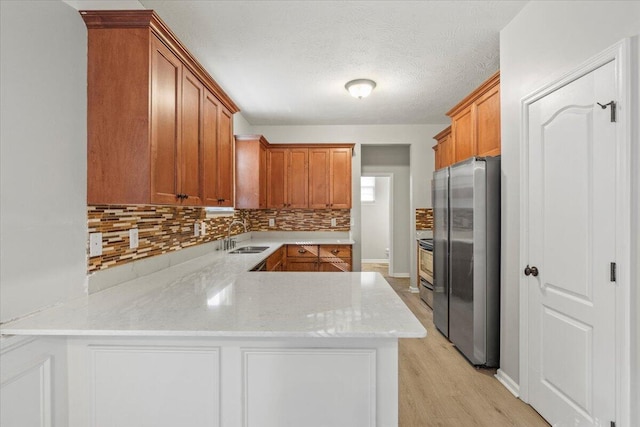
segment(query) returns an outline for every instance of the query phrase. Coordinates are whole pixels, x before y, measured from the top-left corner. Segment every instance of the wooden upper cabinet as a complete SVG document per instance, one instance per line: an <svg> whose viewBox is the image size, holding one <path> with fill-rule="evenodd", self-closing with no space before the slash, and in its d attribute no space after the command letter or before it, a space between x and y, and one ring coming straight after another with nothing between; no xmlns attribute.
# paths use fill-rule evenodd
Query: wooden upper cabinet
<svg viewBox="0 0 640 427"><path fill-rule="evenodd" d="M458 162L473 156L495 156L501 153L500 130L500 105L499 72L497 72L446 114L451 118L451 131L452 151L447 155L451 155L452 163ZM439 153L441 161L446 155ZM442 150L439 143L438 151ZM443 163L440 167L449 165Z"/></svg>
<svg viewBox="0 0 640 427"><path fill-rule="evenodd" d="M181 111L182 65L178 58L161 42L156 38L152 36L151 41L151 98L151 173L150 181L151 189L150 203L169 204L182 201L175 196L182 193L179 172L179 154ZM91 163L109 160L108 154L104 153L100 159L93 158ZM99 109L99 105L90 105L90 127L94 110ZM116 191L118 185L124 185L124 182L114 182L111 191ZM110 176L103 184L107 184L119 178ZM100 195L90 194L90 203L95 196L100 200ZM120 177L127 175L126 171L122 171ZM98 142L109 141L106 137Z"/></svg>
<svg viewBox="0 0 640 427"><path fill-rule="evenodd" d="M202 135L203 157L202 165L203 171L203 204L207 206L218 206L220 202L220 198L218 192L218 147L219 111L221 107L220 103L216 97L209 91L205 90L203 105L203 128Z"/></svg>
<svg viewBox="0 0 640 427"><path fill-rule="evenodd" d="M236 207L240 209L265 209L267 206L267 148L268 142L261 135L236 135L235 140L235 173Z"/></svg>
<svg viewBox="0 0 640 427"><path fill-rule="evenodd" d="M234 165L233 122L232 113L226 108L222 106L219 111L219 131L217 157L218 197L220 202L218 206L230 207L234 207Z"/></svg>
<svg viewBox="0 0 640 427"><path fill-rule="evenodd" d="M451 125L433 137L438 142L433 148L435 152L435 170L448 166L453 163L454 156L453 155L453 147L451 135Z"/></svg>
<svg viewBox="0 0 640 427"><path fill-rule="evenodd" d="M179 193L186 195L181 201L188 205L202 205L202 198L201 160L202 156L201 140L203 117L203 105L204 87L191 72L185 69L182 73L182 99L181 136L178 147Z"/></svg>
<svg viewBox="0 0 640 427"><path fill-rule="evenodd" d="M146 204L209 205L213 199L223 198L233 205L233 152L231 118L238 108L153 11L149 10L125 11L80 11L88 30L88 115L87 119L88 135L87 199L89 204ZM216 191L211 190L212 175L216 177ZM211 146L216 146L214 155Z"/></svg>
<svg viewBox="0 0 640 427"><path fill-rule="evenodd" d="M500 155L501 151L500 106L500 97L499 86L497 85L490 89L475 102L476 114L476 152L478 156L493 156Z"/></svg>
<svg viewBox="0 0 640 427"><path fill-rule="evenodd" d="M271 145L262 135L236 135L236 206L253 209L266 207L271 209L296 208L326 209L331 208L342 209L351 207L351 168L353 144L281 144Z"/></svg>
<svg viewBox="0 0 640 427"><path fill-rule="evenodd" d="M351 208L351 172L352 148L309 148L309 207L314 209L331 208L339 209L346 208Z"/></svg>
<svg viewBox="0 0 640 427"><path fill-rule="evenodd" d="M452 117L452 135L454 156L453 163L455 163L475 155L475 134L473 130L474 125L473 120L472 108L468 107Z"/></svg>
<svg viewBox="0 0 640 427"><path fill-rule="evenodd" d="M267 155L267 207L278 209L287 207L288 200L287 197L287 149L275 149L273 148L268 150Z"/></svg>
<svg viewBox="0 0 640 427"><path fill-rule="evenodd" d="M289 148L287 154L287 166L288 170L287 177L287 208L308 208L309 204L308 191L309 187L308 172L309 149L305 148Z"/></svg>
<svg viewBox="0 0 640 427"><path fill-rule="evenodd" d="M330 172L330 149L326 148L313 148L309 150L309 207L313 209L323 209L330 207L330 184L329 180Z"/></svg>
<svg viewBox="0 0 640 427"><path fill-rule="evenodd" d="M270 148L267 154L267 207L276 209L285 208L308 208L308 149L304 148Z"/></svg>
<svg viewBox="0 0 640 427"><path fill-rule="evenodd" d="M352 185L351 178L352 174L351 170L352 152L352 148L332 148L330 151L330 169L329 173L330 189L330 207L334 209L346 209L351 208L351 189Z"/></svg>

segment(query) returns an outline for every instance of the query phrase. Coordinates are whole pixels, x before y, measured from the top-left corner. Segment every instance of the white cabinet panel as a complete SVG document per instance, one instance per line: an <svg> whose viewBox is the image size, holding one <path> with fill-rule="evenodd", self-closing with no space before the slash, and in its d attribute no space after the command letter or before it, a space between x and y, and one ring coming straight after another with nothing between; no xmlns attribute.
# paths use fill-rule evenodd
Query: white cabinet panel
<svg viewBox="0 0 640 427"><path fill-rule="evenodd" d="M60 340L40 339L17 337L3 339L0 354L0 427L49 427L64 426L68 424L67 412L66 349L65 342Z"/></svg>
<svg viewBox="0 0 640 427"><path fill-rule="evenodd" d="M244 405L244 423L245 427L328 426L338 426L363 427L376 425L376 350L299 349L253 349L243 351Z"/></svg>
<svg viewBox="0 0 640 427"><path fill-rule="evenodd" d="M4 427L47 427L51 426L50 358L22 372L15 377L3 382L0 392L0 425Z"/></svg>
<svg viewBox="0 0 640 427"><path fill-rule="evenodd" d="M96 426L142 427L147 426L159 427L190 426L219 426L220 410L219 352L217 348L90 346L92 369L90 380L93 418L91 425Z"/></svg>

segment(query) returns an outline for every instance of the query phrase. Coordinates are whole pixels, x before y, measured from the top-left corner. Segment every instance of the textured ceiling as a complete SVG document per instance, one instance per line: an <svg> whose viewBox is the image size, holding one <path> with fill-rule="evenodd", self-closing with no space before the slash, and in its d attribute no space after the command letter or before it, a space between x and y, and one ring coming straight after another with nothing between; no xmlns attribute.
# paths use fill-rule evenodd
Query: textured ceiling
<svg viewBox="0 0 640 427"><path fill-rule="evenodd" d="M499 68L499 31L524 7L525 1L178 1L140 0L145 7L156 11L239 106L244 117L253 125L366 124L426 124L447 122L445 112ZM344 88L345 82L358 78L370 78L378 83L370 98L359 100L351 97Z"/></svg>

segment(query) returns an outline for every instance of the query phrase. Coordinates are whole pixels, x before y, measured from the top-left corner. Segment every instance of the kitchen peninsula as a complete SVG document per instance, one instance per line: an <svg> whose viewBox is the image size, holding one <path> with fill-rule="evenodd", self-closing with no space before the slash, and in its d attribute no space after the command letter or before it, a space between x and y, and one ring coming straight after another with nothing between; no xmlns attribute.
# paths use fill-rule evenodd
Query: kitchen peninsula
<svg viewBox="0 0 640 427"><path fill-rule="evenodd" d="M216 251L3 325L2 335L25 335L65 341L67 354L69 426L133 425L290 426L398 426L398 338L425 337L426 331L380 274L376 273L349 273L252 272L248 271L282 246L283 241L247 240L240 245L268 246L261 254L232 254Z"/></svg>

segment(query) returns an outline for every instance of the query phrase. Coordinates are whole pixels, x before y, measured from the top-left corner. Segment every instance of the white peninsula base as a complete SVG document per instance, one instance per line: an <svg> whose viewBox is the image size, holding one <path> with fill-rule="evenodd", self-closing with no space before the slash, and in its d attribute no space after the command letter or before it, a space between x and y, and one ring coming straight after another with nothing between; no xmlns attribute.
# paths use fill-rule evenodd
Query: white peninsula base
<svg viewBox="0 0 640 427"><path fill-rule="evenodd" d="M118 338L87 338L69 337L68 344L70 426L210 426L282 427L287 426L348 426L352 427L397 426L398 418L397 339L322 339L254 340L182 338L158 339L136 337Z"/></svg>

